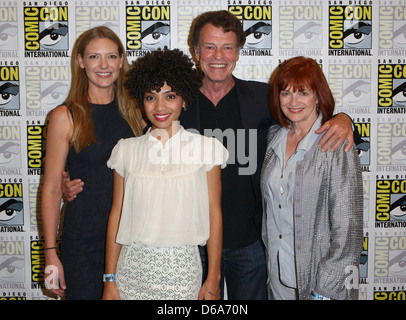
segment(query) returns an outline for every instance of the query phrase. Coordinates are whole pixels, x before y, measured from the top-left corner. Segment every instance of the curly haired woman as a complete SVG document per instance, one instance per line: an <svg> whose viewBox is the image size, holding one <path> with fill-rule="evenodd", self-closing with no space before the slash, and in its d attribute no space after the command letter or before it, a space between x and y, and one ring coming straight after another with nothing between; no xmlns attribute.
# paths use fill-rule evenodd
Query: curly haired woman
<svg viewBox="0 0 406 320"><path fill-rule="evenodd" d="M165 48L150 53L134 62L126 83L131 94L137 101L151 125L145 136L119 140L107 164L114 172L113 202L108 225L106 248L106 269L103 299L168 299L172 300L189 299L219 299L220 266L222 242L221 190L221 167L225 166L228 156L227 150L216 139L185 131L178 121L183 108L194 100L200 88L202 79L201 73L194 69L191 60L179 50L169 50ZM209 274L202 287L202 268L198 247L207 243L209 259Z"/></svg>

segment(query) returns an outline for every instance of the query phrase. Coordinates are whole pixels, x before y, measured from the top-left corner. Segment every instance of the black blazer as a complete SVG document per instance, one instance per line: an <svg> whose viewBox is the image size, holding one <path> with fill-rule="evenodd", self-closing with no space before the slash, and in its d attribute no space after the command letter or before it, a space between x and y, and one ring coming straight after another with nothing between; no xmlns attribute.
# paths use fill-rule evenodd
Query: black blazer
<svg viewBox="0 0 406 320"><path fill-rule="evenodd" d="M269 84L255 81L248 81L239 79L234 77L242 123L243 128L246 129L246 145L246 153L248 156L249 144L249 129L256 129L257 137L257 163L256 170L251 175L251 179L255 194L256 200L256 208L254 220L260 236L261 235L262 215L262 204L260 190L260 175L265 153L267 146L267 133L270 126L276 123L271 116L268 105L268 100ZM181 125L186 129L197 129L202 135L204 128L200 128L200 113L199 100L198 97L187 109L181 113L180 120Z"/></svg>

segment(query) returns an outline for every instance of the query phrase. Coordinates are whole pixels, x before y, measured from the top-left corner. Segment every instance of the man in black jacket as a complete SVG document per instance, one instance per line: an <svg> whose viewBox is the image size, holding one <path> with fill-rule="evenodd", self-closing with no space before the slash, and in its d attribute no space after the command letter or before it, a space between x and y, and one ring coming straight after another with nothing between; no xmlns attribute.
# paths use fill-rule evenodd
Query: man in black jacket
<svg viewBox="0 0 406 320"><path fill-rule="evenodd" d="M227 281L227 298L231 300L261 300L268 299L266 288L266 274L265 253L261 238L262 211L259 186L260 173L267 144L267 131L274 122L268 108L268 98L269 84L255 81L246 81L235 78L232 74L239 58L239 51L245 43L245 35L240 21L228 11L205 12L194 20L190 31L191 51L197 63L205 75L200 93L193 104L187 107L187 111L182 112L180 122L185 129L194 129L205 135L218 137L231 154L226 168L222 170L223 253L222 262L221 297L224 298L224 277ZM322 149L326 150L330 147L332 152L348 138L348 151L354 140L351 120L346 114L339 114L320 128L319 133L328 130L321 141ZM82 190L83 183L78 179L69 182L69 176L64 172L63 193L69 201L73 200L75 195ZM204 247L201 247L201 254L204 272L207 262Z"/></svg>
<svg viewBox="0 0 406 320"><path fill-rule="evenodd" d="M267 299L265 255L261 239L262 212L259 185L260 173L267 143L267 131L274 122L268 108L268 84L255 81L246 81L235 78L232 74L239 58L239 51L245 43L245 35L240 21L233 15L226 11L205 12L194 20L189 35L192 53L198 65L205 74L200 92L194 103L181 114L180 122L187 129L196 129L202 134L215 136L223 143L231 154L226 168L222 170L223 245L221 294L224 298L223 278L227 280L227 295L230 300L249 299ZM323 149L327 149L336 142L332 151L348 139L351 145L353 140L352 123L348 116L340 114L320 129L320 133L330 128L323 143L331 137ZM204 270L207 263L202 247L201 252Z"/></svg>

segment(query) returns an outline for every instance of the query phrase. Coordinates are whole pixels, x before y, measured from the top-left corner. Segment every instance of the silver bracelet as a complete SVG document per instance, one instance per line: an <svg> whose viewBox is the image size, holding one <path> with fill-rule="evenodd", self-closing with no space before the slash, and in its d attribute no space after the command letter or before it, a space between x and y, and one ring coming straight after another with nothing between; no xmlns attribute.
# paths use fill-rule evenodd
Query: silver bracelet
<svg viewBox="0 0 406 320"><path fill-rule="evenodd" d="M203 285L205 289L210 295L218 297L216 296L220 296L220 292L219 294L215 294L210 291L204 283Z"/></svg>

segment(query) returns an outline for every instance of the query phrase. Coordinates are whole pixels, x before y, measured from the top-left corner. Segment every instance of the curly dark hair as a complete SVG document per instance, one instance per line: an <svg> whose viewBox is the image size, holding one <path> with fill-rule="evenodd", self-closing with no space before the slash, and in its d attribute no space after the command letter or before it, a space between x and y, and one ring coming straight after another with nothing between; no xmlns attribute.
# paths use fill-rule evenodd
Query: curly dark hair
<svg viewBox="0 0 406 320"><path fill-rule="evenodd" d="M163 87L165 82L171 87L174 92L183 98L187 105L190 105L196 97L202 84L203 73L195 69L192 60L179 49L170 50L166 46L163 50L160 48L145 55L132 62L132 66L127 75L125 85L129 90L130 94L138 101L139 106L143 108L143 102L145 93L150 92L154 90L159 92L161 87Z"/></svg>

